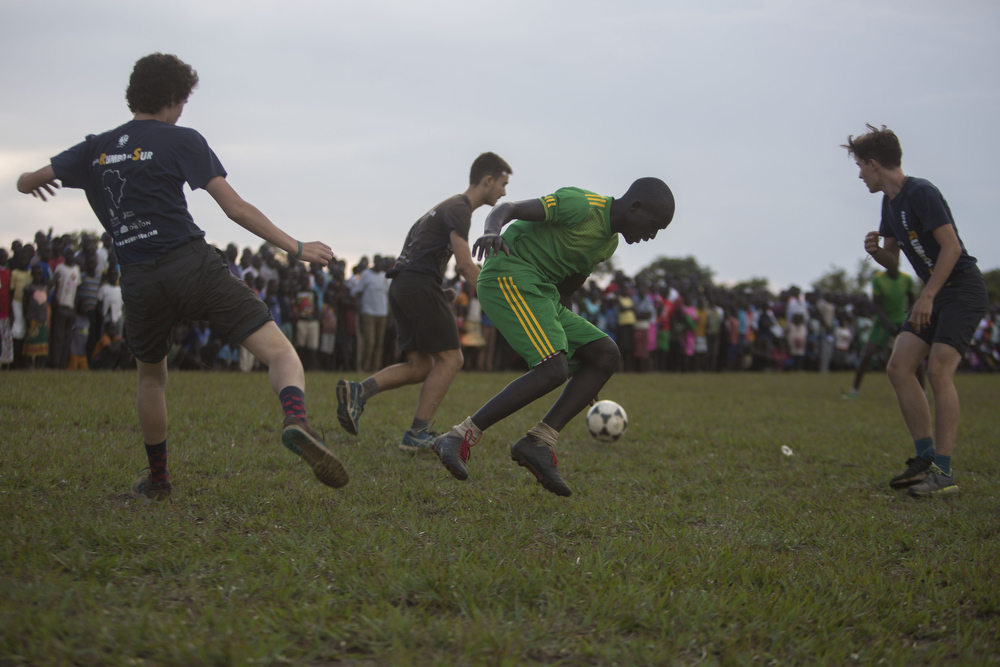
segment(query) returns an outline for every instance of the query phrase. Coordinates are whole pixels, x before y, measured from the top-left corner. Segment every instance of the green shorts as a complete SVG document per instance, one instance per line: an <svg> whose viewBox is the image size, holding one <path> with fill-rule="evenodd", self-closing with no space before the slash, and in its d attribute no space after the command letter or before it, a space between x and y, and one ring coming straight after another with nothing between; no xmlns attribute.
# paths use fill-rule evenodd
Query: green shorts
<svg viewBox="0 0 1000 667"><path fill-rule="evenodd" d="M872 328L869 333L867 341L868 344L878 348L883 348L887 347L891 337L887 330L880 320L875 320Z"/></svg>
<svg viewBox="0 0 1000 667"><path fill-rule="evenodd" d="M484 311L514 350L532 367L563 351L569 358L573 369L572 357L576 350L591 342L607 337L605 333L582 317L565 308L559 301L559 294L556 286L531 274L501 275L484 273L479 276L477 287L479 300Z"/></svg>

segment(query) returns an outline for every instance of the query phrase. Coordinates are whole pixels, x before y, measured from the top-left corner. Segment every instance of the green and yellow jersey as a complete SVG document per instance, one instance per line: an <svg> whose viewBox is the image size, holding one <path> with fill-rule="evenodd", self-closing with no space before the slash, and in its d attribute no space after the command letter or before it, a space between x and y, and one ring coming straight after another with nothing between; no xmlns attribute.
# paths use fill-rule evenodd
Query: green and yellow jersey
<svg viewBox="0 0 1000 667"><path fill-rule="evenodd" d="M501 236L512 252L509 257L502 254L485 260L483 273L493 276L530 271L545 281L558 284L569 276L578 274L589 276L597 265L613 256L619 244L618 234L610 230L610 209L613 199L580 188L566 187L539 199L545 208L545 220L541 222L517 220L510 223Z"/></svg>

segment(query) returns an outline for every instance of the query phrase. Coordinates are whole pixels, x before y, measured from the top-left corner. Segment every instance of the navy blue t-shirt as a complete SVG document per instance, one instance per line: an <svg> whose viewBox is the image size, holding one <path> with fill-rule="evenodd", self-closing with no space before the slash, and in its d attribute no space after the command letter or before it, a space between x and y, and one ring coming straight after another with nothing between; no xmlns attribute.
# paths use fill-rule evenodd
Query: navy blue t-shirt
<svg viewBox="0 0 1000 667"><path fill-rule="evenodd" d="M97 135L90 135L81 143L52 158L51 163L56 176L64 187L83 189L94 212L107 232L112 236L119 264L124 265L151 260L204 235L188 211L183 186L186 181L192 190L204 187L213 177L226 175L226 171L203 137L195 130L155 120L133 120L113 130Z"/></svg>
<svg viewBox="0 0 1000 667"><path fill-rule="evenodd" d="M881 222L879 236L895 238L914 269L925 284L930 280L941 249L933 234L933 230L946 224L951 224L957 237L958 231L947 203L937 188L925 179L907 177L902 188L895 198L890 200L888 196L883 197ZM961 271L976 265L977 259L969 255L959 236L962 253L952 271Z"/></svg>

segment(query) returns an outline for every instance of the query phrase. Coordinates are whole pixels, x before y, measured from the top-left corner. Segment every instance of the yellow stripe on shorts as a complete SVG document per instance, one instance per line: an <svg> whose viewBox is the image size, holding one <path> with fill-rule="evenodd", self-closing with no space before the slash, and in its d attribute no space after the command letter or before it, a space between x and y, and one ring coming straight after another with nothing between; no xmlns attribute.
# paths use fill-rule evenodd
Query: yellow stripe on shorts
<svg viewBox="0 0 1000 667"><path fill-rule="evenodd" d="M513 281L513 277L497 277L498 283L506 301L513 311L533 346L544 360L556 352L517 288Z"/></svg>

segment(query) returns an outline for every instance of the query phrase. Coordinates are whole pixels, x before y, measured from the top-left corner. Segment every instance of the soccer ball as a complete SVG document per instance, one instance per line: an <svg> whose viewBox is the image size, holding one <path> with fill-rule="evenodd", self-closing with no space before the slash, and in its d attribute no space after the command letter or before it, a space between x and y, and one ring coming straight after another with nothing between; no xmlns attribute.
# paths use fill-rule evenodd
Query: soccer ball
<svg viewBox="0 0 1000 667"><path fill-rule="evenodd" d="M625 432L628 426L628 418L626 413L620 405L610 400L601 400L591 407L587 415L587 426L592 436L600 442L610 443L618 440Z"/></svg>

